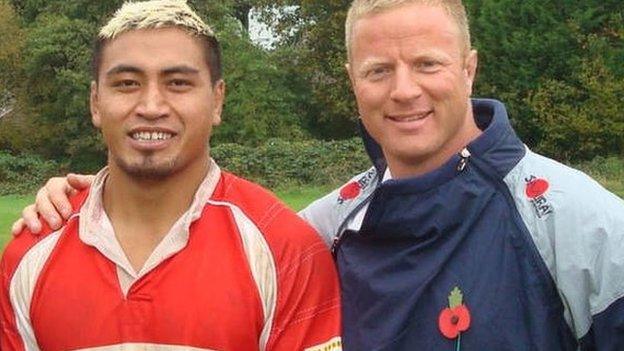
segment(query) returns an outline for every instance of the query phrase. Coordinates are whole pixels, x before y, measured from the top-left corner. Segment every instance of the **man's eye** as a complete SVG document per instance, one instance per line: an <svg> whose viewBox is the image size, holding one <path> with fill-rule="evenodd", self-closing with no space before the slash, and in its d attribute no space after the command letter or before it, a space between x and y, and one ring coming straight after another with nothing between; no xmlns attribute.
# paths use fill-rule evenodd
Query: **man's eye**
<svg viewBox="0 0 624 351"><path fill-rule="evenodd" d="M129 89L134 88L139 86L139 84L137 81L133 80L122 80L115 82L113 85L114 87L124 89Z"/></svg>
<svg viewBox="0 0 624 351"><path fill-rule="evenodd" d="M175 88L184 88L189 87L192 85L190 81L181 79L174 79L170 81L169 80L169 85Z"/></svg>
<svg viewBox="0 0 624 351"><path fill-rule="evenodd" d="M386 67L377 67L368 71L366 75L368 78L375 79L379 79L389 74L390 72L390 68Z"/></svg>
<svg viewBox="0 0 624 351"><path fill-rule="evenodd" d="M431 60L427 60L425 61L419 62L417 65L418 70L425 72L436 72L439 67L439 62Z"/></svg>

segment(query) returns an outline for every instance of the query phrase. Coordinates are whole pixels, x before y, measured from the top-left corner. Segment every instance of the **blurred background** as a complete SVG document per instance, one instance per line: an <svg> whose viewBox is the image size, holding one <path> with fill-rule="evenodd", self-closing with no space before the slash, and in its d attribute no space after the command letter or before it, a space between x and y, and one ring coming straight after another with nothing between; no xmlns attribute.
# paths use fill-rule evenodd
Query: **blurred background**
<svg viewBox="0 0 624 351"><path fill-rule="evenodd" d="M369 166L357 135L357 112L345 71L344 22L350 0L225 0L225 1L188 1L217 32L223 47L225 79L229 88L222 124L216 131L211 143L213 155L224 168L259 182L284 194L301 191L309 195L284 198L296 208ZM473 44L480 54L480 67L474 96L497 98L506 103L513 123L522 139L534 150L583 169L621 197L624 193L624 0L465 0L472 26ZM97 30L123 1L115 0L0 0L0 197L0 232L7 232L1 221L12 222L22 204L31 200L33 191L48 177L68 172L94 172L104 165L106 153L97 132L91 125L88 109L89 66L92 40Z"/></svg>

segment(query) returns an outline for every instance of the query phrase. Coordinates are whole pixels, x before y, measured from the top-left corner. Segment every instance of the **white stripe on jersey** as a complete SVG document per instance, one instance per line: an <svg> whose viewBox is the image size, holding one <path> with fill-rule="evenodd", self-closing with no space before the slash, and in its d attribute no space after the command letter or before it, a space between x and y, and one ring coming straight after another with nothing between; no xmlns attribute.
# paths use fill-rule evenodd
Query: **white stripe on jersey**
<svg viewBox="0 0 624 351"><path fill-rule="evenodd" d="M11 280L9 288L9 294L11 302L15 315L17 328L22 339L26 351L32 351L39 350L34 333L30 318L30 311L31 303L35 287L42 269L55 246L64 228L46 237L31 248L24 256L20 262Z"/></svg>
<svg viewBox="0 0 624 351"><path fill-rule="evenodd" d="M245 214L240 208L233 204L226 202L221 202L209 200L208 204L219 206L225 206L229 207L237 224L249 266L260 295L264 314L264 324L259 343L259 351L265 351L267 345L273 323L277 301L277 273L276 264L268 244L263 235L254 223Z"/></svg>

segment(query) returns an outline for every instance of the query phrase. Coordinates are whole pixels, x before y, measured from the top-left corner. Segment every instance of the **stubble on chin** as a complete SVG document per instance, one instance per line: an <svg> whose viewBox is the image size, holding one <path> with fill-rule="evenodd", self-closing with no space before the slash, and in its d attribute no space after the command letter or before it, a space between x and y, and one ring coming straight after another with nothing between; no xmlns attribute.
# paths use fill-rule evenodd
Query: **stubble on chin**
<svg viewBox="0 0 624 351"><path fill-rule="evenodd" d="M176 160L174 159L161 160L157 161L152 156L145 156L141 161L129 161L122 158L113 156L113 160L112 160L119 169L130 177L141 180L160 180L169 176L175 172Z"/></svg>

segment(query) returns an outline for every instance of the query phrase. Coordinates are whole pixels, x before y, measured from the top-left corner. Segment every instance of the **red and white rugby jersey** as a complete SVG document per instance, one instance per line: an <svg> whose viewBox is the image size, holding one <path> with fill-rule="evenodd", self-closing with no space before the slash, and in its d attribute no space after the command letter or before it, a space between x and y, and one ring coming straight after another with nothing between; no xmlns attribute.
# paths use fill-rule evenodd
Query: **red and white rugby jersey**
<svg viewBox="0 0 624 351"><path fill-rule="evenodd" d="M213 163L211 170L197 192L190 208L171 229L138 273L133 270L115 238L111 224L102 208L101 193L106 171L100 172L89 194L80 194L73 201L81 209L63 229L41 238L26 232L18 236L7 246L1 262L2 290L0 297L2 330L0 344L2 351L15 350L227 350L243 351L262 350L341 350L339 287L333 261L324 244L313 229L261 187L224 172Z"/></svg>

